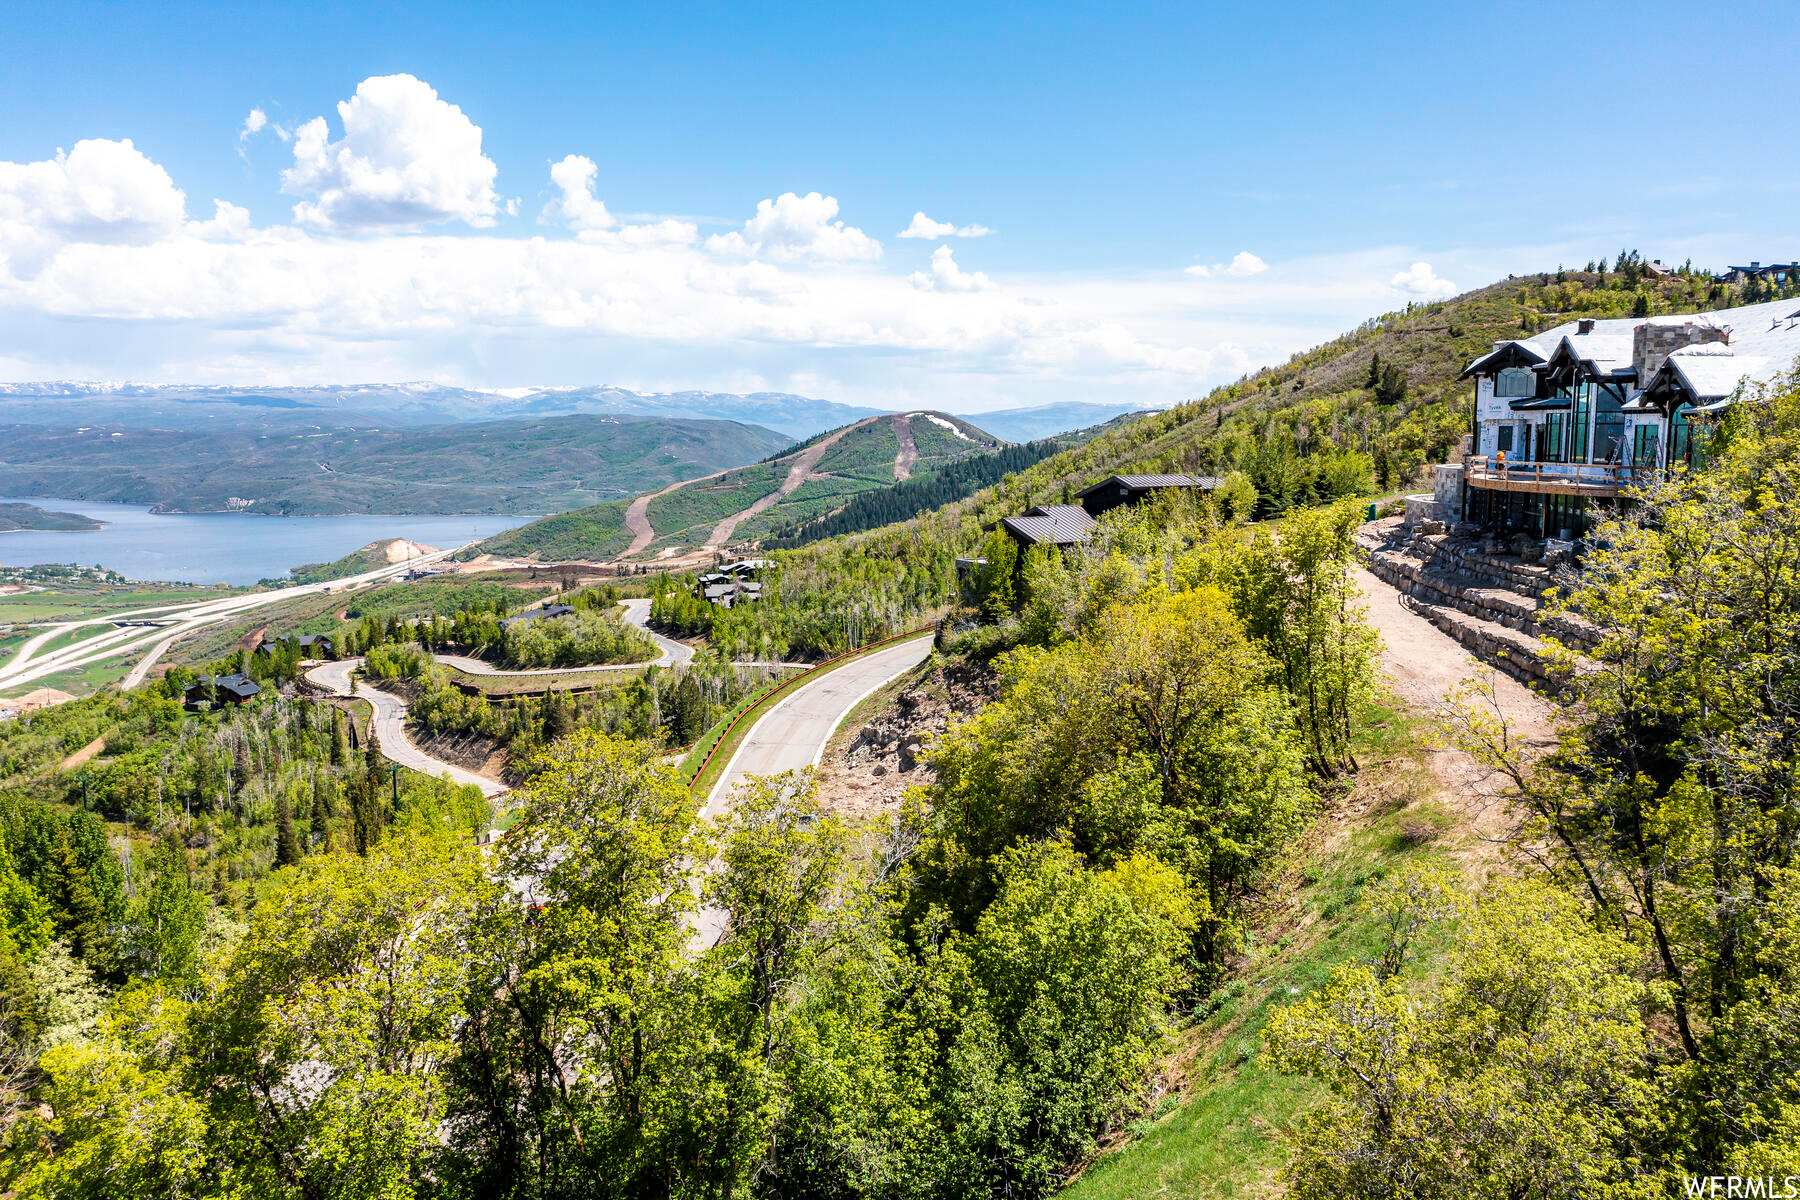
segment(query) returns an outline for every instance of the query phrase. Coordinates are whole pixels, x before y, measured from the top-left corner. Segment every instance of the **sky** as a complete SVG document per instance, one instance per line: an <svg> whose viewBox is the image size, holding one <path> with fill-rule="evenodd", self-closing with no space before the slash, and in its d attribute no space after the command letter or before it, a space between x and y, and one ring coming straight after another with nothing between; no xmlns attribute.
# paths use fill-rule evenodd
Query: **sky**
<svg viewBox="0 0 1800 1200"><path fill-rule="evenodd" d="M0 378L255 384L427 381L491 388L611 383L646 390L792 391L848 403L972 411L1082 399L1156 407L1189 398L1406 304L1627 249L1704 266L1800 257L1793 55L1800 16L1778 4L1293 4L1069 5L382 5L12 4L0 81Z"/></svg>

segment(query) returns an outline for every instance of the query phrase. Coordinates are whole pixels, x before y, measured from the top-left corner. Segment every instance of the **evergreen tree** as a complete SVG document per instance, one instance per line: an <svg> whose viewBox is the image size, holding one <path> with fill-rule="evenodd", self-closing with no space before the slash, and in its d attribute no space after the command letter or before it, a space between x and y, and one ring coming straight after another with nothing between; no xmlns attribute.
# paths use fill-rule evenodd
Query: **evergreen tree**
<svg viewBox="0 0 1800 1200"><path fill-rule="evenodd" d="M117 967L117 954L105 906L96 895L89 878L68 838L61 838L53 852L50 900L59 935L66 939L73 954L82 959L97 976L111 976Z"/></svg>
<svg viewBox="0 0 1800 1200"><path fill-rule="evenodd" d="M276 812L277 835L275 863L276 867L297 865L301 857L301 850L294 826L292 810L287 796L284 792L278 796Z"/></svg>

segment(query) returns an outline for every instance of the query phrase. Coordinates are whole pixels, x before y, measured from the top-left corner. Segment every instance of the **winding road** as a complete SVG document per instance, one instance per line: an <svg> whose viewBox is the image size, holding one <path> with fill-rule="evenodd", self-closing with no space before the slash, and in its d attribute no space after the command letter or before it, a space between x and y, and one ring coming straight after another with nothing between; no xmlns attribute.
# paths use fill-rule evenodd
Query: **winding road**
<svg viewBox="0 0 1800 1200"><path fill-rule="evenodd" d="M391 761L433 777L447 776L455 783L476 785L486 797L497 797L510 791L506 785L431 756L416 746L406 732L407 706L399 697L351 678L352 672L363 663L362 657L332 661L310 669L305 675L309 681L338 696L362 698L371 704L373 712L373 731L383 755Z"/></svg>

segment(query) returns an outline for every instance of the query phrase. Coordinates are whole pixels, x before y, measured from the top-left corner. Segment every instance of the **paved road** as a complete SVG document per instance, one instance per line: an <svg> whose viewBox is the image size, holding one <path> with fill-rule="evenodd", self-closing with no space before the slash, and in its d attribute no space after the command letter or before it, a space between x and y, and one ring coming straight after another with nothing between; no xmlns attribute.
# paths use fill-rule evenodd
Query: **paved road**
<svg viewBox="0 0 1800 1200"><path fill-rule="evenodd" d="M735 751L719 781L709 794L702 815L717 817L728 809L731 792L752 775L767 775L818 764L826 744L848 712L867 695L922 662L931 653L932 635L925 635L869 654L839 667L815 681L797 688L757 721Z"/></svg>
<svg viewBox="0 0 1800 1200"><path fill-rule="evenodd" d="M702 808L702 816L716 820L728 811L734 791L752 775L768 775L818 764L825 747L848 713L862 700L898 676L914 668L930 654L933 637L926 635L873 653L838 668L815 681L797 689L757 721L738 748ZM696 954L717 943L725 930L726 912L707 905L695 911L689 949Z"/></svg>
<svg viewBox="0 0 1800 1200"><path fill-rule="evenodd" d="M648 626L652 601L648 598L620 600L627 611L625 620L649 635L664 652L655 665L668 666L689 662L694 656L694 648L650 630Z"/></svg>
<svg viewBox="0 0 1800 1200"><path fill-rule="evenodd" d="M499 796L510 790L506 785L426 754L412 742L405 728L407 707L398 697L358 681L352 683L351 672L362 664L361 657L330 662L307 671L307 679L339 696L354 696L367 700L374 711L373 729L383 754L391 761L434 777L447 775L456 783L477 785L487 797Z"/></svg>

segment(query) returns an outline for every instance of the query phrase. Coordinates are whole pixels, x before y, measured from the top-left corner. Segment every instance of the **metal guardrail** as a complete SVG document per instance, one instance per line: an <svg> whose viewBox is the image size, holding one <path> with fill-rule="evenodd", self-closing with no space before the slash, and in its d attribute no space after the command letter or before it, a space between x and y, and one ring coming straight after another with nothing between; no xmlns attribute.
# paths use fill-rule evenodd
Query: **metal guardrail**
<svg viewBox="0 0 1800 1200"><path fill-rule="evenodd" d="M878 648L934 632L937 627L934 623L872 642L858 648L822 661L784 680L735 717L725 728L687 782L690 789L703 777L720 750L729 740L733 732L747 717L779 694L802 685L828 667Z"/></svg>

